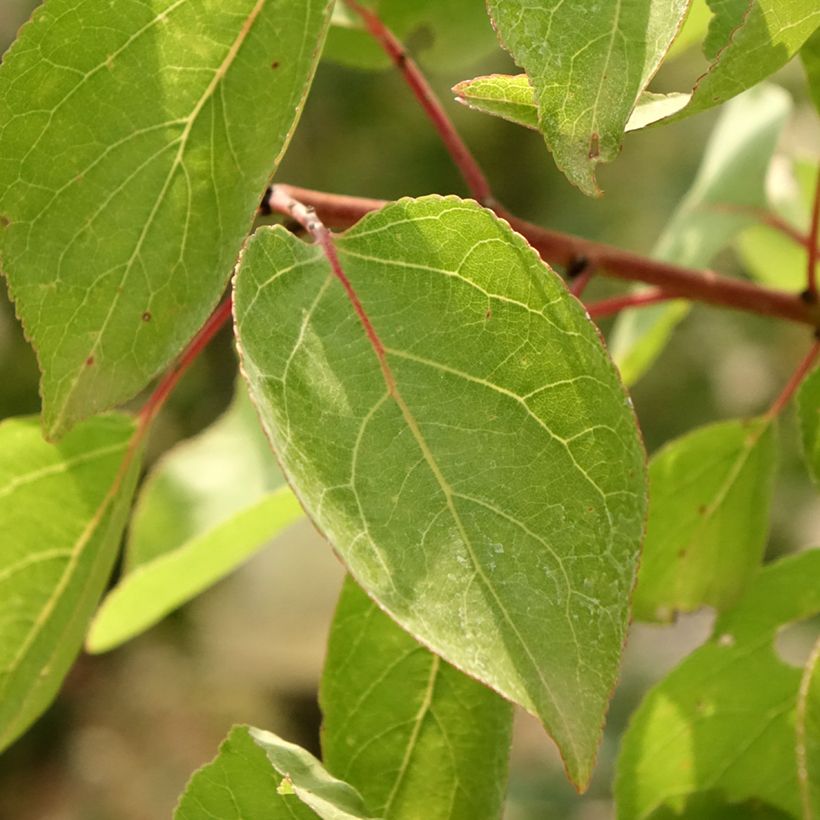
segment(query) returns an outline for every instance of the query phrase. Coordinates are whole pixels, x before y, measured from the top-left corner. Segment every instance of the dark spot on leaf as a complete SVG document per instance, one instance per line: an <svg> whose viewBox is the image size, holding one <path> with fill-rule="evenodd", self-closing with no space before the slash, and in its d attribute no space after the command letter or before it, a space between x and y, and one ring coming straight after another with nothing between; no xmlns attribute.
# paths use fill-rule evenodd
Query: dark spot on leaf
<svg viewBox="0 0 820 820"><path fill-rule="evenodd" d="M6 228L10 226L11 222L10 218L4 214L0 214L0 228Z"/></svg>
<svg viewBox="0 0 820 820"><path fill-rule="evenodd" d="M278 69L280 65L280 62L275 60L274 60L271 65L271 68L275 70L276 69Z"/></svg>
<svg viewBox="0 0 820 820"><path fill-rule="evenodd" d="M492 315L492 310L493 309L489 308L486 311L485 316L485 320L487 320L491 319Z"/></svg>
<svg viewBox="0 0 820 820"><path fill-rule="evenodd" d="M589 159L597 159L599 156L599 136L597 133L593 132L590 139L590 145L588 155Z"/></svg>
<svg viewBox="0 0 820 820"><path fill-rule="evenodd" d="M87 366L93 366L95 362L94 356L90 356L86 359L85 364Z"/></svg>
<svg viewBox="0 0 820 820"><path fill-rule="evenodd" d="M698 513L701 515L705 515L707 511L707 509L706 505L701 504L698 508Z"/></svg>
<svg viewBox="0 0 820 820"><path fill-rule="evenodd" d="M152 315L150 311L145 311L142 315L141 319L145 322L149 322L151 320L152 316Z"/></svg>

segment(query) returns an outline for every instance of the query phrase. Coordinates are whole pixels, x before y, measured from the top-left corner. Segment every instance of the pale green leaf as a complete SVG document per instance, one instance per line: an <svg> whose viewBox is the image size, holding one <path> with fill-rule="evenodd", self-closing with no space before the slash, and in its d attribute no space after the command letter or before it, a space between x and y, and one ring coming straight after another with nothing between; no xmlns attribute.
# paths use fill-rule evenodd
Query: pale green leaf
<svg viewBox="0 0 820 820"><path fill-rule="evenodd" d="M476 78L459 83L452 89L458 101L473 109L494 115L530 129L538 130L538 115L533 90L527 75L505 75L496 74ZM625 127L625 131L641 129L647 123L675 112L689 100L686 94L659 94L643 91Z"/></svg>
<svg viewBox="0 0 820 820"><path fill-rule="evenodd" d="M216 758L193 775L175 811L175 820L201 820L206 817L222 820L309 820L314 817L323 820L365 820L367 816L360 795L348 785L331 777L317 760L305 750L278 737L272 733L245 726L235 726L221 746Z"/></svg>
<svg viewBox="0 0 820 820"><path fill-rule="evenodd" d="M108 594L94 618L85 644L89 652L107 651L157 623L161 618L227 575L303 514L297 499L284 483L243 382L239 384L232 407L210 429L165 454L141 489L130 527L126 556L126 572L118 584Z"/></svg>
<svg viewBox="0 0 820 820"><path fill-rule="evenodd" d="M235 286L237 325L245 375L285 471L309 514L339 552L356 580L408 631L451 663L539 716L562 749L570 775L579 785L588 782L621 652L645 506L643 454L630 405L593 324L559 279L508 225L474 203L453 197L401 201L369 215L337 240L342 265L386 351L382 362L319 248L302 243L282 228L258 232L244 253Z"/></svg>
<svg viewBox="0 0 820 820"><path fill-rule="evenodd" d="M730 804L756 799L795 817L800 813L795 731L796 707L802 671L781 661L772 646L776 632L785 625L820 613L820 550L812 550L779 561L763 569L736 607L718 618L712 638L683 661L666 679L651 690L635 713L622 742L615 787L619 818L626 820L677 816L698 793L711 793ZM685 814L694 818L706 814Z"/></svg>
<svg viewBox="0 0 820 820"><path fill-rule="evenodd" d="M799 690L796 715L797 757L798 779L800 786L804 820L812 820L820 815L820 640L818 640L805 666Z"/></svg>
<svg viewBox="0 0 820 820"><path fill-rule="evenodd" d="M472 64L499 48L483 2L479 0L370 0L360 0L361 4L376 11L380 18L400 40L407 44L425 67L446 70L451 70ZM348 66L369 69L382 69L391 66L391 61L382 48L366 30L360 17L349 9L339 0L334 10L332 27L329 34L323 57Z"/></svg>
<svg viewBox="0 0 820 820"><path fill-rule="evenodd" d="M37 418L10 419L0 423L0 661L0 749L7 747L49 706L71 664L80 650L87 624L104 589L117 554L139 468L139 454L128 449L135 429L131 420L122 416L105 416L81 424L58 445L44 442Z"/></svg>
<svg viewBox="0 0 820 820"><path fill-rule="evenodd" d="M502 42L533 84L538 112L538 124L559 168L586 194L600 194L595 178L595 167L598 162L610 162L617 156L627 122L641 94L656 71L683 21L690 0L640 0L628 3L599 2L583 8L560 0L547 0L534 4L528 0L488 0L487 5Z"/></svg>
<svg viewBox="0 0 820 820"><path fill-rule="evenodd" d="M816 107L820 110L820 30L817 30L806 42L801 49L800 54L806 74L810 95Z"/></svg>
<svg viewBox="0 0 820 820"><path fill-rule="evenodd" d="M512 707L499 696L429 652L393 622L348 577L333 622L319 700L324 716L322 734L323 759L328 770L360 790L369 808L387 820L423 817L427 820L489 820L500 816L505 792L512 725Z"/></svg>
<svg viewBox="0 0 820 820"><path fill-rule="evenodd" d="M685 21L668 52L666 58L666 62L676 58L704 40L708 31L709 25L712 15L706 0L693 0L691 4Z"/></svg>
<svg viewBox="0 0 820 820"><path fill-rule="evenodd" d="M755 221L743 208L766 206L765 184L766 172L781 131L791 111L791 101L786 92L776 86L761 85L734 100L726 106L709 140L700 168L691 188L679 205L653 249L654 258L696 268L705 267L716 253L728 243L736 233ZM625 382L631 385L640 378L660 354L673 330L688 312L688 305L680 301L645 308L623 311L618 317L610 342L610 349Z"/></svg>
<svg viewBox="0 0 820 820"><path fill-rule="evenodd" d="M149 3L134 0L46 0L0 65L0 259L20 316L41 362L45 429L54 438L80 419L129 399L168 364L207 317L223 291L266 184L290 138L314 70L329 15L330 0L159 0Z"/></svg>
<svg viewBox="0 0 820 820"><path fill-rule="evenodd" d="M647 530L633 603L633 616L643 620L671 620L680 611L692 611L706 604L722 609L734 603L760 565L767 538L776 455L775 432L770 419L764 417L746 421L727 421L701 428L668 444L649 461L650 501Z"/></svg>
<svg viewBox="0 0 820 820"><path fill-rule="evenodd" d="M815 481L820 485L820 368L816 368L805 380L798 391L796 399L799 423L803 452L810 473Z"/></svg>

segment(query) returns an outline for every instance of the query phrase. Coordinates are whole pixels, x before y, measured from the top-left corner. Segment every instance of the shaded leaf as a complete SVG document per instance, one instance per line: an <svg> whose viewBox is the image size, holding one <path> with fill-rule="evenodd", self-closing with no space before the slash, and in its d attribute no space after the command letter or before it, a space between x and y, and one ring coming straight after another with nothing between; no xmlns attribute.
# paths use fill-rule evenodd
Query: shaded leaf
<svg viewBox="0 0 820 820"><path fill-rule="evenodd" d="M493 692L427 651L389 619L349 577L344 586L331 632L319 700L324 716L322 734L323 759L329 770L359 790L370 808L385 819L423 817L429 820L493 818L501 815L506 783L512 724L512 707Z"/></svg>
<svg viewBox="0 0 820 820"><path fill-rule="evenodd" d="M664 446L650 461L650 507L637 587L633 599L633 615L641 620L671 620L680 611L692 611L706 604L722 609L734 603L760 564L767 540L776 456L776 442L772 421L765 417L746 421L727 421L701 428Z"/></svg>
<svg viewBox="0 0 820 820"><path fill-rule="evenodd" d="M627 820L670 816L652 813L665 806L680 813L692 796L700 792L715 792L728 804L757 799L778 810L798 816L800 807L796 759L795 716L802 671L779 660L772 643L778 630L786 624L820 613L820 550L813 550L780 560L762 570L736 607L718 618L712 638L683 661L666 679L652 689L634 714L622 743L616 782L618 817Z"/></svg>
<svg viewBox="0 0 820 820"><path fill-rule="evenodd" d="M728 104L711 135L699 170L691 188L674 213L652 252L654 258L696 268L707 266L714 255L729 242L736 233L754 222L754 218L745 212L737 210L737 206L766 206L765 183L766 171L781 131L791 111L791 101L786 92L775 86L761 85ZM642 376L660 354L673 330L688 312L688 304L677 301L622 312L617 319L610 341L610 349L626 384L633 384Z"/></svg>
<svg viewBox="0 0 820 820"><path fill-rule="evenodd" d="M126 573L105 598L92 623L85 645L90 652L107 651L157 623L161 618L226 576L304 513L292 492L286 487L243 384L239 385L234 403L222 418L199 436L176 447L164 456L142 487L130 527L126 558Z"/></svg>
<svg viewBox="0 0 820 820"><path fill-rule="evenodd" d="M131 398L171 361L210 313L222 293L267 181L289 140L313 74L331 3L284 0L160 0L152 3L124 0L113 7L109 0L48 0L36 13L3 60L0 75L0 258L27 334L39 355L45 429L51 438L61 435L76 421Z"/></svg>
<svg viewBox="0 0 820 820"><path fill-rule="evenodd" d="M304 506L341 555L354 577L404 628L446 660L538 715L561 747L572 779L587 783L621 652L645 506L643 454L631 408L592 323L558 278L508 225L468 200L432 197L401 201L369 215L336 241L342 264L385 351L380 357L318 247L304 244L282 229L258 231L243 255L235 286L237 326L245 375L280 460Z"/></svg>
<svg viewBox="0 0 820 820"><path fill-rule="evenodd" d="M317 760L305 750L278 737L272 733L246 726L235 726L221 746L216 758L193 775L175 811L175 820L200 820L204 816L228 820L308 820L313 817L325 820L364 820L367 816L360 796L348 785L331 777Z"/></svg>
<svg viewBox="0 0 820 820"><path fill-rule="evenodd" d="M796 401L803 453L810 472L815 482L820 483L820 368L816 368L804 381L797 394Z"/></svg>
<svg viewBox="0 0 820 820"><path fill-rule="evenodd" d="M87 623L104 589L117 554L139 468L139 455L128 450L135 429L131 420L122 416L107 416L88 421L77 428L57 446L43 441L38 418L10 419L0 423L0 599L3 603L0 615L0 750L15 740L50 704L82 645Z"/></svg>
<svg viewBox="0 0 820 820"><path fill-rule="evenodd" d="M559 168L586 194L600 194L595 178L595 167L598 162L610 162L618 155L627 121L641 94L654 74L676 34L688 7L689 0L640 0L630 3L597 3L584 12L576 5L554 0L534 4L526 0L488 0L487 5L501 41L529 77L535 92L539 126Z"/></svg>
<svg viewBox="0 0 820 820"><path fill-rule="evenodd" d="M806 74L810 95L816 107L820 110L820 30L818 30L808 39L801 49L800 54Z"/></svg>

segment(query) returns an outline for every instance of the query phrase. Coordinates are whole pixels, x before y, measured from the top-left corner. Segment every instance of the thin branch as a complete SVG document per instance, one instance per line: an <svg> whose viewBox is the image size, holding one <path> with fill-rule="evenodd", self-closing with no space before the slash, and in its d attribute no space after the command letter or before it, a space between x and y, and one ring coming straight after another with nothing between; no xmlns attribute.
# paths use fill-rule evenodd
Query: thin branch
<svg viewBox="0 0 820 820"><path fill-rule="evenodd" d="M809 236L798 229L789 222L778 215L764 208L726 203L713 203L706 206L710 209L732 213L744 214L757 221L781 233L798 245L808 249L810 245Z"/></svg>
<svg viewBox="0 0 820 820"><path fill-rule="evenodd" d="M602 243L551 230L505 214L513 229L522 234L548 264L564 267L571 265L573 260L585 256L598 274L627 281L636 281L662 288L668 296L780 318L820 328L820 304L810 304L791 293L768 288L746 281L721 276L711 271L696 270L649 258ZM280 184L278 188L304 203L313 207L327 224L340 228L349 227L370 211L386 206L385 201L334 195Z"/></svg>
<svg viewBox="0 0 820 820"><path fill-rule="evenodd" d="M595 319L613 315L625 309L643 307L679 297L671 296L659 287L654 289L626 294L605 299L587 305L587 310L591 318Z"/></svg>
<svg viewBox="0 0 820 820"><path fill-rule="evenodd" d="M369 31L403 75L407 83L435 128L464 179L472 196L482 204L492 208L494 200L489 182L472 153L458 133L440 101L418 66L398 39L373 11L364 7L356 0L345 0L346 5L362 18Z"/></svg>
<svg viewBox="0 0 820 820"><path fill-rule="evenodd" d="M811 370L815 362L820 356L820 340L816 340L813 344L808 353L800 363L780 395L775 400L767 414L769 418L773 418L779 415L789 403L805 378Z"/></svg>
<svg viewBox="0 0 820 820"><path fill-rule="evenodd" d="M807 301L815 305L818 301L817 266L818 262L818 239L820 239L820 167L818 167L817 179L813 205L812 216L808 239L807 282L807 288L804 295Z"/></svg>

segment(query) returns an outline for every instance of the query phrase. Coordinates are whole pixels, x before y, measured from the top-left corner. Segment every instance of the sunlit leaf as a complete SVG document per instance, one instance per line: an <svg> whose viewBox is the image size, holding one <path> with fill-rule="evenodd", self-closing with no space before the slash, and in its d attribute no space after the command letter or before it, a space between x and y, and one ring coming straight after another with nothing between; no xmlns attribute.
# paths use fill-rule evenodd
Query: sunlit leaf
<svg viewBox="0 0 820 820"><path fill-rule="evenodd" d="M88 621L105 587L118 550L139 468L139 453L128 451L135 425L124 416L107 416L88 421L77 428L57 446L43 441L38 418L10 419L0 423L0 648L0 749L5 748L43 712L55 695L65 675L80 650Z"/></svg>
<svg viewBox="0 0 820 820"><path fill-rule="evenodd" d="M802 671L779 660L772 641L782 626L820 613L820 550L812 550L779 561L763 569L736 607L718 618L712 638L683 661L665 680L652 689L634 715L622 743L616 782L617 816L623 820L678 816L660 811L665 808L679 813L698 792L713 792L728 804L755 799L796 817L800 814L800 795L798 786L795 720Z"/></svg>
<svg viewBox="0 0 820 820"><path fill-rule="evenodd" d="M105 598L92 623L85 645L90 652L100 652L113 648L156 623L160 619L234 570L287 526L303 515L300 505L284 482L243 384L239 385L234 403L222 418L200 435L166 453L141 489L129 531L125 575Z"/></svg>
<svg viewBox="0 0 820 820"><path fill-rule="evenodd" d="M766 171L781 131L791 111L791 101L786 92L775 86L761 85L727 105L712 133L696 178L691 188L674 213L653 250L653 256L658 259L696 268L707 266L715 254L728 243L737 232L756 221L744 208L766 206L765 184ZM624 311L618 317L610 342L610 349L625 382L631 384L637 381L661 353L672 331L688 312L688 306L680 301Z"/></svg>
<svg viewBox="0 0 820 820"><path fill-rule="evenodd" d="M670 620L680 611L691 611L707 604L721 609L733 604L759 566L765 547L768 532L776 453L775 431L769 418L760 418L747 421L728 421L701 428L666 445L650 462L650 508L638 582L633 600L634 616L644 620Z"/></svg>
<svg viewBox="0 0 820 820"><path fill-rule="evenodd" d="M342 264L385 351L381 358L319 248L302 242L281 229L258 231L243 255L235 286L237 326L245 374L283 467L310 515L335 547L358 582L409 632L457 667L538 715L562 749L570 776L580 785L588 781L622 647L645 510L643 454L631 408L593 325L559 279L507 225L473 203L452 197L401 201L369 215L337 240Z"/></svg>
<svg viewBox="0 0 820 820"><path fill-rule="evenodd" d="M798 392L796 400L801 438L804 456L810 473L815 481L820 485L820 368L813 371L804 381Z"/></svg>
<svg viewBox="0 0 820 820"><path fill-rule="evenodd" d="M539 126L559 168L586 194L599 194L594 167L600 162L610 162L617 156L628 119L641 94L654 74L676 34L688 7L688 0L641 0L629 3L596 3L584 8L558 0L548 0L535 4L526 0L488 0L487 4L501 41L529 77L535 92Z"/></svg>
<svg viewBox="0 0 820 820"><path fill-rule="evenodd" d="M808 39L801 49L800 54L805 70L811 97L816 107L820 110L820 30L818 30Z"/></svg>
<svg viewBox="0 0 820 820"><path fill-rule="evenodd" d="M175 820L201 820L206 817L222 820L310 820L315 817L324 820L366 820L367 816L360 796L348 785L331 777L317 760L305 750L278 737L272 733L247 726L235 726L222 744L216 758L193 775L176 809Z"/></svg>
<svg viewBox="0 0 820 820"><path fill-rule="evenodd" d="M36 13L0 65L0 261L25 328L41 362L45 428L52 438L60 435L77 421L132 397L171 360L204 321L221 295L266 183L288 143L310 82L329 15L330 0L308 3L303 0L159 0L149 3L132 0L48 0Z"/></svg>
<svg viewBox="0 0 820 820"><path fill-rule="evenodd" d="M424 649L380 610L351 579L346 581L332 627L319 701L324 715L322 734L323 759L329 770L359 790L370 809L386 820L415 817L431 820L469 820L500 817L505 790L512 723L512 707L496 694Z"/></svg>

